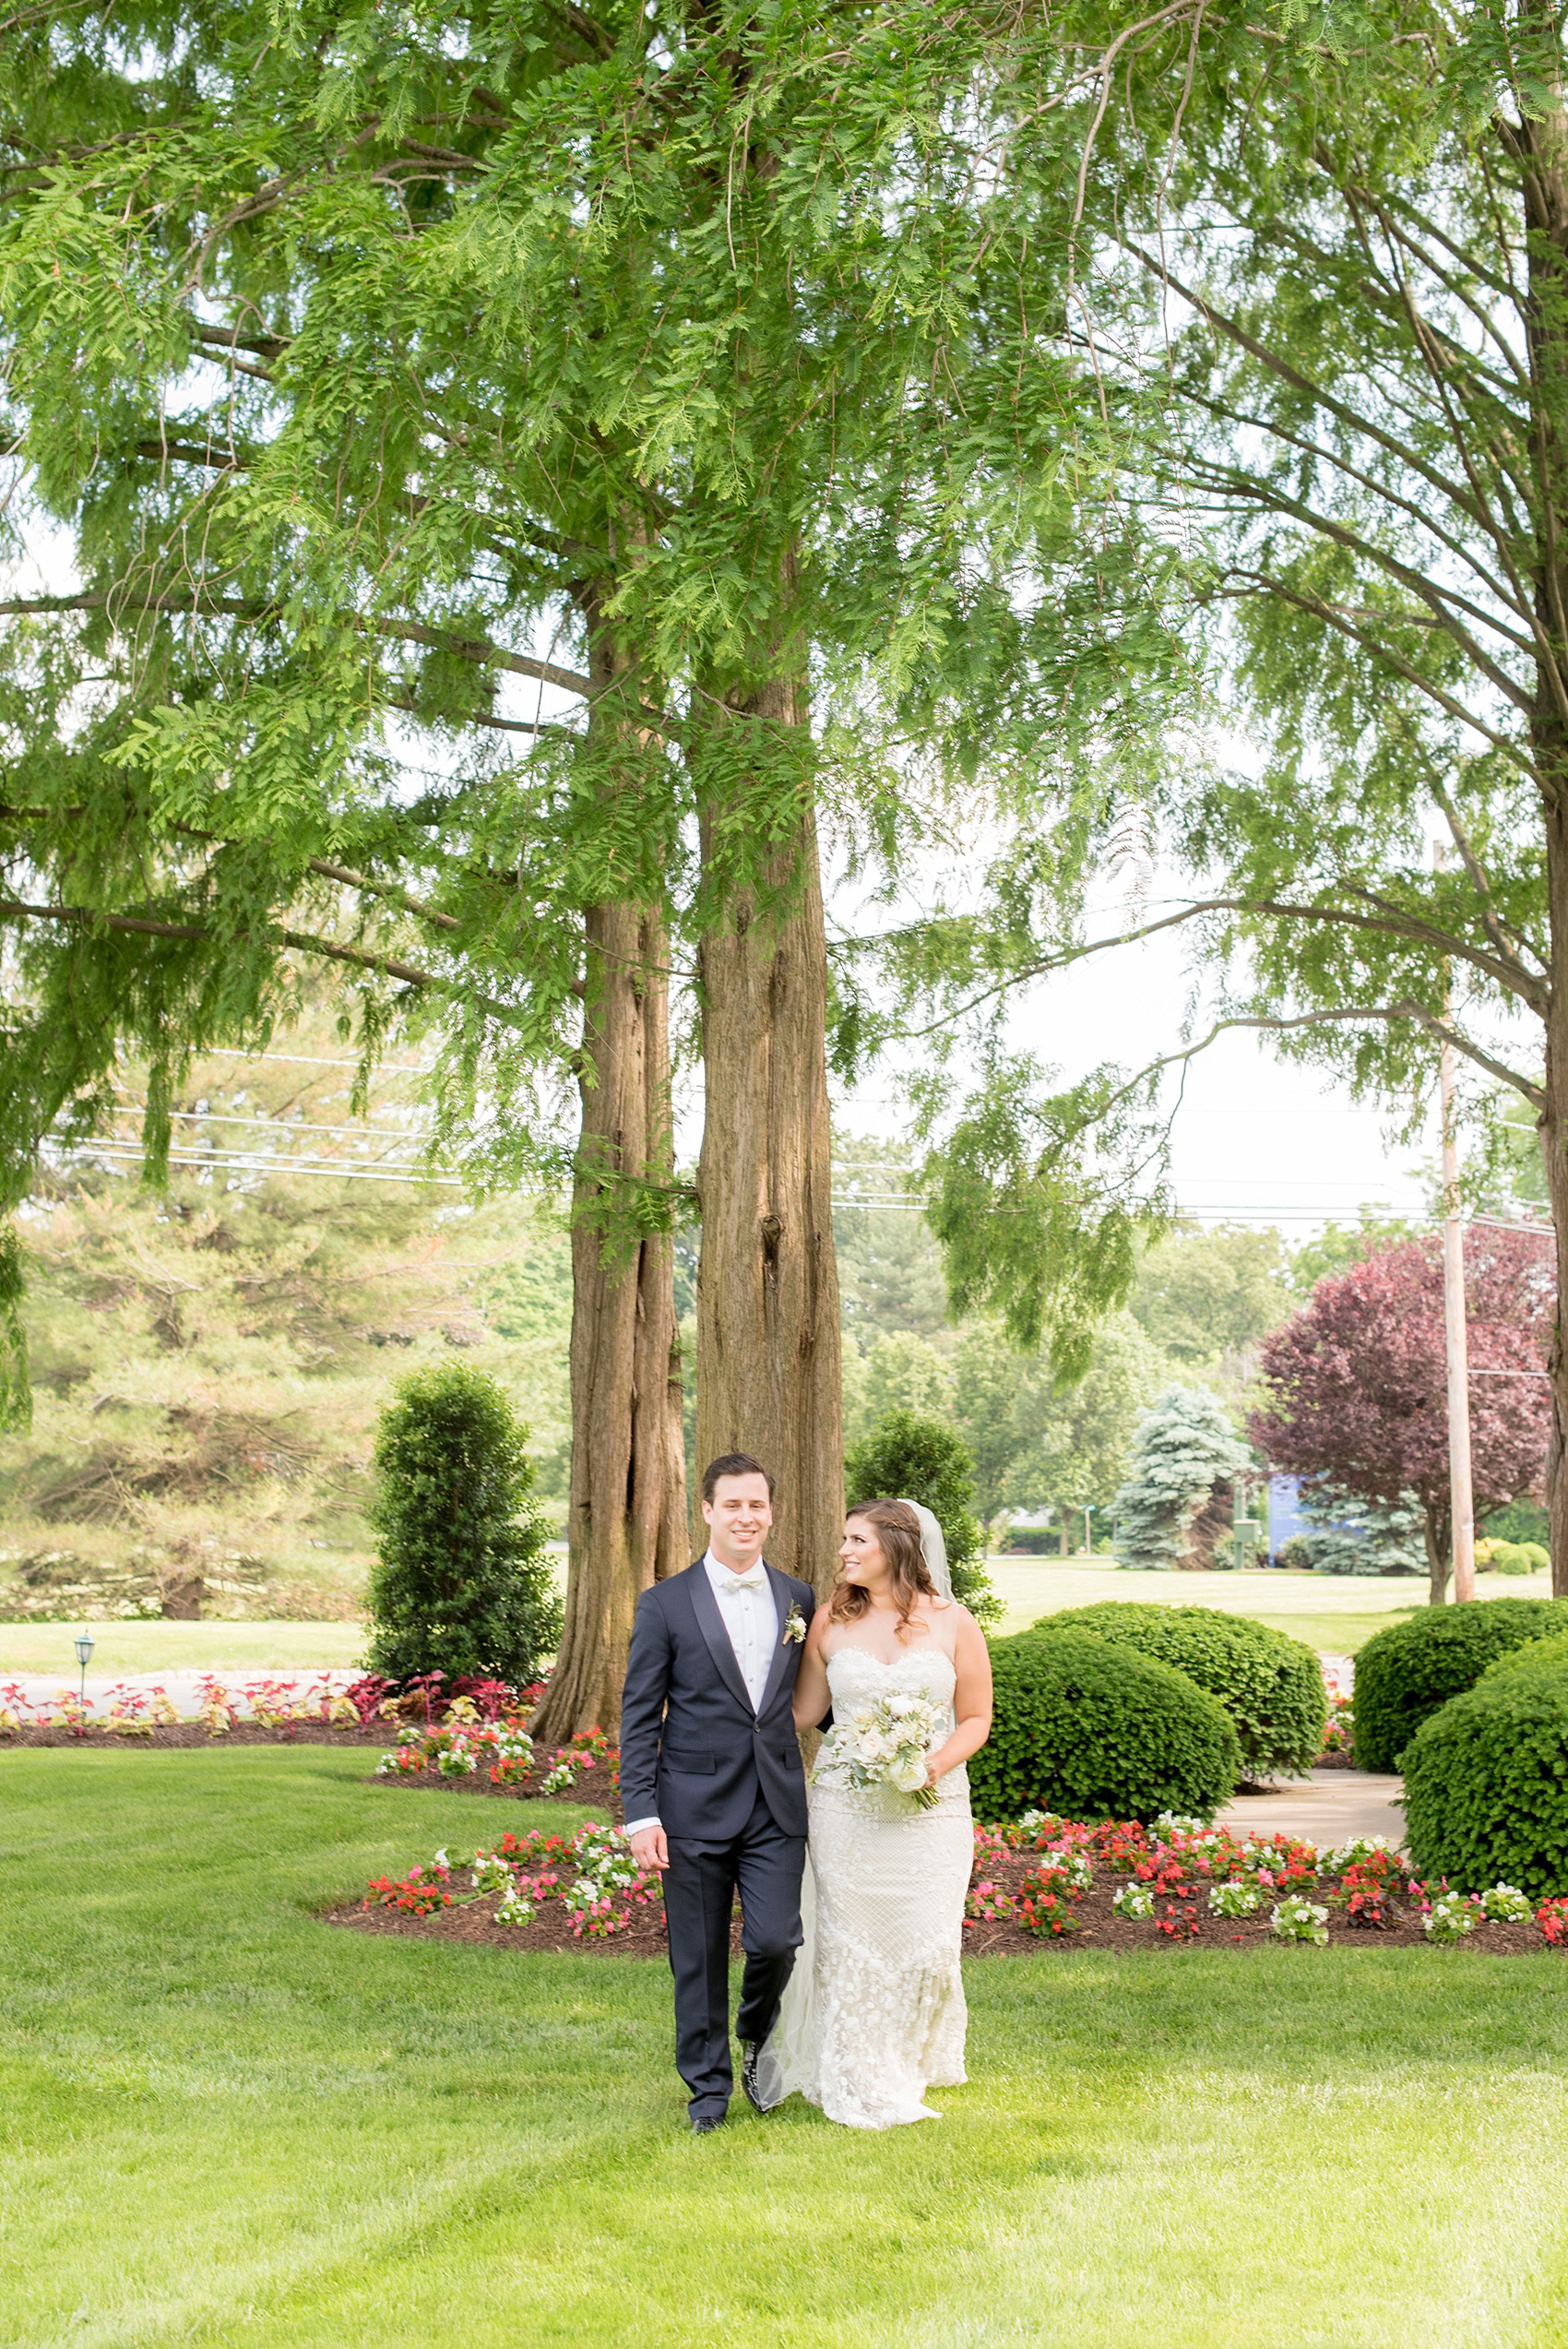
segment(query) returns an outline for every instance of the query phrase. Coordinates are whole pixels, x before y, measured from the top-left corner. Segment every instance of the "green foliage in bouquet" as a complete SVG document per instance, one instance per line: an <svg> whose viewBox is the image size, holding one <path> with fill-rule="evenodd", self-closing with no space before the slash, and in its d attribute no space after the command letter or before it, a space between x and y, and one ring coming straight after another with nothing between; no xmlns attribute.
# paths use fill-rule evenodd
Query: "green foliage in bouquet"
<svg viewBox="0 0 1568 2349"><path fill-rule="evenodd" d="M991 1739L968 1765L974 1810L980 1818L1012 1818L1032 1806L1077 1819L1134 1818L1147 1821L1166 1810L1208 1818L1233 1789L1241 1759L1232 1723L1219 1702L1175 1667L1080 1629L1035 1628L992 1644L996 1703Z"/></svg>
<svg viewBox="0 0 1568 2349"><path fill-rule="evenodd" d="M1408 1840L1419 1870L1429 1878L1444 1878L1459 1892L1479 1892L1501 1881L1517 1887L1535 1901L1568 1894L1568 1663L1560 1659L1514 1664L1497 1670L1429 1716L1403 1750Z"/></svg>
<svg viewBox="0 0 1568 2349"><path fill-rule="evenodd" d="M1003 1608L992 1590L983 1564L983 1531L971 1508L975 1489L974 1462L961 1437L939 1421L902 1410L888 1412L861 1442L848 1450L845 1464L847 1507L881 1497L906 1498L929 1508L943 1530L955 1596L984 1624L999 1619Z"/></svg>
<svg viewBox="0 0 1568 2349"><path fill-rule="evenodd" d="M367 1653L368 1667L399 1682L433 1671L529 1684L560 1639L561 1612L545 1556L546 1524L532 1497L533 1471L524 1450L526 1435L497 1381L464 1365L425 1369L400 1382L381 1421L374 1454L378 1487L371 1515L381 1552L369 1588L374 1632Z"/></svg>
<svg viewBox="0 0 1568 2349"><path fill-rule="evenodd" d="M1080 1628L1175 1667L1223 1704L1236 1732L1244 1770L1256 1778L1275 1771L1301 1774L1314 1766L1322 1750L1327 1699L1318 1655L1304 1643L1260 1622L1206 1608L1108 1601L1047 1617L1038 1629Z"/></svg>
<svg viewBox="0 0 1568 2349"><path fill-rule="evenodd" d="M1401 1767L1400 1756L1424 1721L1451 1699L1472 1687L1498 1657L1568 1623L1568 1609L1546 1600L1505 1599L1430 1609L1379 1631L1358 1653L1356 1677L1356 1745L1358 1763L1371 1771L1392 1771Z"/></svg>

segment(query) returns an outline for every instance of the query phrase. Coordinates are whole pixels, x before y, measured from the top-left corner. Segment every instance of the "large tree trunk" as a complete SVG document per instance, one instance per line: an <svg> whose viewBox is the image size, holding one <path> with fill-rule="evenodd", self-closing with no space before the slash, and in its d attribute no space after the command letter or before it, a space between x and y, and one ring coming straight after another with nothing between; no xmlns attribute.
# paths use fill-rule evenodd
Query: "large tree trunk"
<svg viewBox="0 0 1568 2349"><path fill-rule="evenodd" d="M839 1299L831 1222L829 1128L826 1058L826 960L814 823L804 788L794 838L777 852L752 888L734 893L700 947L706 1113L698 1177L702 1226L697 1308L697 1468L723 1452L744 1450L761 1459L776 1477L775 1527L766 1550L770 1562L826 1592L836 1575L843 1503ZM804 691L787 678L764 685L737 717L772 729L804 727ZM724 811L705 807L702 825L705 863L720 852Z"/></svg>
<svg viewBox="0 0 1568 2349"><path fill-rule="evenodd" d="M1539 1125L1556 1242L1558 1315L1550 1361L1554 1413L1547 1465L1553 1594L1568 1595L1568 1346L1562 1317L1568 1292L1568 728L1552 683L1568 666L1568 119L1559 74L1552 104L1514 127L1512 135L1523 170L1529 294L1527 316L1536 497L1535 601L1538 619L1551 656L1538 662L1538 691L1530 734L1544 820L1550 958L1543 1105ZM1556 45L1555 15L1546 0L1521 8L1521 18Z"/></svg>
<svg viewBox="0 0 1568 2349"><path fill-rule="evenodd" d="M582 1120L573 1200L573 1318L570 1354L572 1435L565 1616L560 1653L532 1732L539 1742L559 1744L582 1728L618 1732L622 1684L637 1597L647 1587L688 1564L680 1346L674 1304L672 1240L668 1228L645 1229L627 1190L644 1180L668 1186L672 1174L666 930L658 910L626 902L590 908L585 919L585 1024L579 1067ZM590 611L590 668L602 690L623 664Z"/></svg>
<svg viewBox="0 0 1568 2349"><path fill-rule="evenodd" d="M667 1230L629 1241L618 1225L613 1189L619 1177L668 1179L670 1141L665 943L662 924L647 910L612 904L588 916L589 998L582 1060L582 1130L574 1198L574 1295L570 1364L572 1418L568 1582L564 1635L556 1666L534 1727L535 1739L552 1745L596 1724L614 1735L633 1616L640 1592L687 1563L681 1367L672 1285L672 1244Z"/></svg>
<svg viewBox="0 0 1568 2349"><path fill-rule="evenodd" d="M1568 1296L1568 840L1564 836L1564 811L1562 805L1547 809L1548 880L1552 983L1546 1024L1545 1105L1538 1121L1555 1238L1557 1308L1548 1365L1552 1386L1552 1419L1545 1466L1553 1595L1568 1597L1568 1474L1564 1473L1565 1438L1568 1435L1568 1335L1563 1327L1563 1299Z"/></svg>

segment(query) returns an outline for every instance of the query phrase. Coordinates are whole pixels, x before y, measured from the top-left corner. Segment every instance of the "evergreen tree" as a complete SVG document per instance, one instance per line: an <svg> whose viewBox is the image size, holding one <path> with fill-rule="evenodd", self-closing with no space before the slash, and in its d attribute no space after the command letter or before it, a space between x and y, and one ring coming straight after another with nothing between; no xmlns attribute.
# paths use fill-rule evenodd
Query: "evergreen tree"
<svg viewBox="0 0 1568 2349"><path fill-rule="evenodd" d="M545 1555L546 1523L532 1497L533 1470L525 1451L526 1435L497 1381L463 1365L422 1370L400 1383L380 1423L374 1456L379 1488L371 1514L381 1552L369 1588L373 1634L366 1656L370 1668L400 1682L436 1670L448 1677L494 1677L519 1687L532 1681L560 1638L562 1613Z"/></svg>
<svg viewBox="0 0 1568 2349"><path fill-rule="evenodd" d="M1203 1389L1173 1388L1137 1426L1125 1480L1116 1497L1119 1559L1127 1568L1149 1571L1209 1565L1214 1543L1224 1523L1223 1504L1229 1484L1251 1463L1218 1400Z"/></svg>
<svg viewBox="0 0 1568 2349"><path fill-rule="evenodd" d="M861 1442L849 1450L845 1461L847 1507L878 1498L902 1498L923 1504L936 1519L944 1535L954 1595L982 1622L995 1620L1002 1612L983 1568L983 1530L971 1510L975 1493L975 1466L961 1438L940 1422L902 1410L888 1413Z"/></svg>
<svg viewBox="0 0 1568 2349"><path fill-rule="evenodd" d="M1371 1501L1323 1479L1308 1479L1301 1486L1301 1506L1310 1530L1292 1538L1301 1563L1319 1572L1344 1575L1420 1575L1427 1570L1422 1512L1419 1496L1408 1491L1393 1502Z"/></svg>

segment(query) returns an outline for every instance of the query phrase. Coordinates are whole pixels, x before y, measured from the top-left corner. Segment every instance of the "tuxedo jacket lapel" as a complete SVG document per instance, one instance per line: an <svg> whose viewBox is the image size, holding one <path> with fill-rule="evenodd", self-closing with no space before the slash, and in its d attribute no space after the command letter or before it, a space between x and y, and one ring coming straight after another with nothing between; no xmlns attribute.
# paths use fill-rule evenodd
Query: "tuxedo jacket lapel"
<svg viewBox="0 0 1568 2349"><path fill-rule="evenodd" d="M717 1604L706 1567L699 1561L684 1577L695 1617L721 1678L751 1717L754 1711L733 1647Z"/></svg>
<svg viewBox="0 0 1568 2349"><path fill-rule="evenodd" d="M790 1603L789 1586L784 1577L769 1565L766 1569L776 1612L778 1637L770 1667L757 1711L759 1719L766 1712L777 1691L788 1665L790 1648L784 1639L784 1628Z"/></svg>

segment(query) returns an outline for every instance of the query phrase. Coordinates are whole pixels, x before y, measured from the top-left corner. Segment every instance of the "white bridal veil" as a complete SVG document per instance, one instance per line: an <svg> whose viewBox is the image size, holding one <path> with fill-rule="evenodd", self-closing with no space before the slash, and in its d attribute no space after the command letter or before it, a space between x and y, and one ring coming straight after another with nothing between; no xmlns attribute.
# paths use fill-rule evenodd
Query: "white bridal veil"
<svg viewBox="0 0 1568 2349"><path fill-rule="evenodd" d="M939 1595L947 1599L952 1598L952 1583L942 1529L932 1511L919 1503L901 1496L905 1506L911 1508L920 1521L922 1551L929 1572Z"/></svg>
<svg viewBox="0 0 1568 2349"><path fill-rule="evenodd" d="M812 1995L814 1966L815 1888L808 1849L802 1887L802 1941L783 1999L778 2019L759 2057L758 2085L766 2105L773 2105L791 2093L806 2091L813 2073L813 2031ZM918 1502L904 1500L920 1520L922 1553L932 1582L940 1597L952 1599L952 1582L942 1530L932 1512Z"/></svg>

